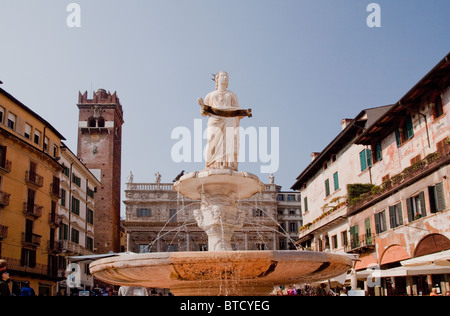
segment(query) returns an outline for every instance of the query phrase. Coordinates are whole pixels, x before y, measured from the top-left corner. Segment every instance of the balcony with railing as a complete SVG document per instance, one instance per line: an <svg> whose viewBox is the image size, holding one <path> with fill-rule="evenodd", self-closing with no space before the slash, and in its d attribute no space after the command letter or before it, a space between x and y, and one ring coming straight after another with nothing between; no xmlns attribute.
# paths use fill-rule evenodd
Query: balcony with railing
<svg viewBox="0 0 450 316"><path fill-rule="evenodd" d="M0 225L0 241L7 238L8 232L8 227L6 226Z"/></svg>
<svg viewBox="0 0 450 316"><path fill-rule="evenodd" d="M50 192L52 196L58 199L61 198L60 182L58 180L57 182L53 182L50 186Z"/></svg>
<svg viewBox="0 0 450 316"><path fill-rule="evenodd" d="M29 274L41 275L46 276L51 276L49 273L49 266L47 265L42 264L38 263L24 263L23 260L15 258L6 257L2 257L2 259L6 260L8 265L8 270L26 273Z"/></svg>
<svg viewBox="0 0 450 316"><path fill-rule="evenodd" d="M62 240L64 241L59 241L61 244L61 252L63 252L70 255L92 255L93 251L90 250L85 247L78 244L74 242L66 240Z"/></svg>
<svg viewBox="0 0 450 316"><path fill-rule="evenodd" d="M11 194L1 191L0 192L0 207L7 207L10 203L10 198Z"/></svg>
<svg viewBox="0 0 450 316"><path fill-rule="evenodd" d="M142 191L173 191L173 183L127 183L127 190Z"/></svg>
<svg viewBox="0 0 450 316"><path fill-rule="evenodd" d="M55 254L60 253L63 251L63 246L64 246L62 241L49 241L48 244L48 249L49 253Z"/></svg>
<svg viewBox="0 0 450 316"><path fill-rule="evenodd" d="M34 185L38 187L42 187L43 186L44 178L36 173L32 172L26 171L25 181L30 184Z"/></svg>
<svg viewBox="0 0 450 316"><path fill-rule="evenodd" d="M39 247L41 244L41 240L42 236L36 234L28 233L22 233L22 241L25 246L35 247Z"/></svg>
<svg viewBox="0 0 450 316"><path fill-rule="evenodd" d="M24 202L24 214L32 216L36 218L42 217L43 213L43 206L36 205L34 204L30 204L26 202Z"/></svg>
<svg viewBox="0 0 450 316"><path fill-rule="evenodd" d="M430 154L423 159L406 168L400 173L391 177L379 186L375 186L372 190L349 202L348 215L352 215L389 196L393 193L409 185L430 174L450 162L450 144L447 143L435 152Z"/></svg>
<svg viewBox="0 0 450 316"><path fill-rule="evenodd" d="M49 218L49 224L54 227L58 227L62 224L64 216L56 214L57 213L50 213Z"/></svg>
<svg viewBox="0 0 450 316"><path fill-rule="evenodd" d="M370 252L374 250L375 248L375 238L373 234L364 234L366 235L362 235L357 238L353 238L353 236L352 236L350 244L346 245L344 250L348 253L357 253Z"/></svg>
<svg viewBox="0 0 450 316"><path fill-rule="evenodd" d="M12 166L12 162L8 160L5 160L2 164L0 161L0 172L5 173L10 173L11 171Z"/></svg>

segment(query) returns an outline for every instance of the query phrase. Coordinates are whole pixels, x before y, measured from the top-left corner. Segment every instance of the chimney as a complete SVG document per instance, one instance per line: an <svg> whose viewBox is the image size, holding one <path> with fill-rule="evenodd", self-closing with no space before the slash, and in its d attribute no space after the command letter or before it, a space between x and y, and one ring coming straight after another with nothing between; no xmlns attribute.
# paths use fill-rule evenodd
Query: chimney
<svg viewBox="0 0 450 316"><path fill-rule="evenodd" d="M342 129L343 130L354 120L350 119L346 118L348 119L342 119L341 123Z"/></svg>
<svg viewBox="0 0 450 316"><path fill-rule="evenodd" d="M314 152L311 154L312 160L313 162L320 154L320 152Z"/></svg>

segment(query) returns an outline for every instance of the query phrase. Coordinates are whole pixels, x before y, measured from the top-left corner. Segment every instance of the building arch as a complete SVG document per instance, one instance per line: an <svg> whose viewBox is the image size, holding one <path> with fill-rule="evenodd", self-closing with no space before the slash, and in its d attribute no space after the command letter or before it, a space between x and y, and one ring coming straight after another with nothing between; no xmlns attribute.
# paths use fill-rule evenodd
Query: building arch
<svg viewBox="0 0 450 316"><path fill-rule="evenodd" d="M414 257L418 257L450 249L450 239L443 235L435 233L436 234L431 234L427 235L421 239L415 249L414 253Z"/></svg>
<svg viewBox="0 0 450 316"><path fill-rule="evenodd" d="M380 266L391 263L398 262L403 260L410 259L410 256L407 251L404 247L398 244L394 244L387 247L382 254L380 258Z"/></svg>

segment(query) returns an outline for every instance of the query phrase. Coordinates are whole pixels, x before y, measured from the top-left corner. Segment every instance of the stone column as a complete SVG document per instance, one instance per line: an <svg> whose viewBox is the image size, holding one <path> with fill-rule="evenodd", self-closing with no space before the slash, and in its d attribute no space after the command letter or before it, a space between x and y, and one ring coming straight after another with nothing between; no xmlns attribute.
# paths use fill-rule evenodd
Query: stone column
<svg viewBox="0 0 450 316"><path fill-rule="evenodd" d="M188 230L186 233L186 251L191 251L190 244L190 233Z"/></svg>

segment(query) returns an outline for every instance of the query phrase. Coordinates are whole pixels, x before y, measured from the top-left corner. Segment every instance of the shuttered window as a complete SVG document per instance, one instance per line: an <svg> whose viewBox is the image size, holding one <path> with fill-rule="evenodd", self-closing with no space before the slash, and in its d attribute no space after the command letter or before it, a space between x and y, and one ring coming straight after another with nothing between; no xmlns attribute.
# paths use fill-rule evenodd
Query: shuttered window
<svg viewBox="0 0 450 316"><path fill-rule="evenodd" d="M379 234L386 231L387 230L386 225L386 211L382 211L382 212L375 214L375 221L376 229L376 233Z"/></svg>
<svg viewBox="0 0 450 316"><path fill-rule="evenodd" d="M445 196L443 182L442 182L428 188L429 192L430 204L430 212L432 213L436 213L445 210L446 208Z"/></svg>
<svg viewBox="0 0 450 316"><path fill-rule="evenodd" d="M392 229L401 225L403 225L403 218L401 202L397 204L389 207L389 211L390 223L391 229Z"/></svg>
<svg viewBox="0 0 450 316"><path fill-rule="evenodd" d="M371 150L367 148L360 152L360 156L361 172L365 171L368 168L372 166L372 157Z"/></svg>
<svg viewBox="0 0 450 316"><path fill-rule="evenodd" d="M334 189L335 191L339 189L340 188L339 185L339 176L337 171L336 173L334 173L333 177L334 185Z"/></svg>
<svg viewBox="0 0 450 316"><path fill-rule="evenodd" d="M330 185L329 180L328 178L325 182L325 192L327 198L330 194Z"/></svg>
<svg viewBox="0 0 450 316"><path fill-rule="evenodd" d="M424 192L420 192L420 194L416 196L406 199L407 205L408 221L411 222L422 217L426 217L426 210L425 203Z"/></svg>
<svg viewBox="0 0 450 316"><path fill-rule="evenodd" d="M351 244L351 248L354 249L359 247L359 225L355 225L355 226L350 227L350 233L351 241L350 239Z"/></svg>
<svg viewBox="0 0 450 316"><path fill-rule="evenodd" d="M404 123L395 130L395 133L397 145L399 147L405 142L410 139L414 137L414 131L412 119L410 115L409 114L404 122Z"/></svg>

